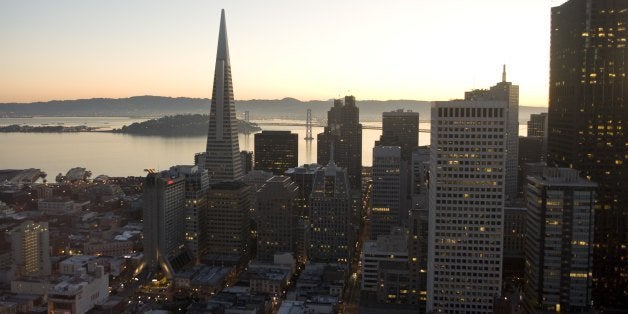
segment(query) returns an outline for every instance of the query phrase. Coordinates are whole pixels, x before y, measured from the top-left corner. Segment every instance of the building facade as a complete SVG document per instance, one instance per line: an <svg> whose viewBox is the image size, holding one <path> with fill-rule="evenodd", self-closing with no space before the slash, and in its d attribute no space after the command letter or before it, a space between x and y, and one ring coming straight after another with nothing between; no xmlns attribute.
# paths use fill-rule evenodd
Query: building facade
<svg viewBox="0 0 628 314"><path fill-rule="evenodd" d="M530 312L556 311L575 312L585 311L591 309L592 291L594 209L596 184L580 177L577 170L566 168L546 168L541 175L529 176L526 193L527 209L525 255L526 260L525 271L525 284L524 288L526 305Z"/></svg>
<svg viewBox="0 0 628 314"><path fill-rule="evenodd" d="M256 220L257 222L257 259L264 262L272 262L275 254L280 253L292 253L296 256L298 251L303 251L297 249L298 241L297 233L299 229L298 224L299 215L297 206L298 186L287 177L283 176L274 176L263 184L257 192Z"/></svg>
<svg viewBox="0 0 628 314"><path fill-rule="evenodd" d="M207 215L207 195L209 188L209 179L207 171L199 168L198 166L184 165L180 165L171 167L170 171L178 176L182 176L185 180L185 245L190 253L196 260L208 253L207 246L207 232L208 228Z"/></svg>
<svg viewBox="0 0 628 314"><path fill-rule="evenodd" d="M327 124L323 132L317 135L317 160L318 164L325 165L328 161L333 159L339 167L346 169L351 189L361 190L362 144L362 126L359 122L359 109L356 105L355 96L346 96L343 103L340 99L334 100L334 106L328 111Z"/></svg>
<svg viewBox="0 0 628 314"><path fill-rule="evenodd" d="M240 258L245 256L249 252L250 233L251 187L239 181L211 184L208 196L208 250L210 254L231 256Z"/></svg>
<svg viewBox="0 0 628 314"><path fill-rule="evenodd" d="M506 166L508 101L450 101L435 103L432 108L430 173L429 196L427 311L492 313L493 301L501 292L504 195Z"/></svg>
<svg viewBox="0 0 628 314"><path fill-rule="evenodd" d="M626 46L628 15L628 0L571 0L551 9L551 34L548 127L548 165L573 168L581 171L582 175L598 184L595 224L597 245L594 252L595 262L594 300L598 307L628 309L628 264L625 259L628 254L628 234L626 228L628 208L628 185L626 144L627 140L625 126L628 116L628 86L626 56L628 50Z"/></svg>
<svg viewBox="0 0 628 314"><path fill-rule="evenodd" d="M12 263L16 266L17 274L23 276L47 276L51 274L50 248L49 239L49 231L47 222L36 222L28 220L15 227L10 233L11 243Z"/></svg>
<svg viewBox="0 0 628 314"><path fill-rule="evenodd" d="M488 89L481 89L465 92L465 100L474 101L503 101L507 102L506 114L505 129L507 149L506 154L506 171L505 192L506 198L511 200L517 198L518 185L517 180L519 147L518 149L519 137L519 123L518 119L519 109L519 86L511 83L506 80L506 67L504 64L502 75L502 81L493 86Z"/></svg>
<svg viewBox="0 0 628 314"><path fill-rule="evenodd" d="M373 148L372 185L372 203L371 220L370 237L373 241L380 235L387 235L391 233L392 228L401 226L404 214L407 218L407 213L402 212L402 204L406 194L402 192L406 190L405 179L407 176L405 169L405 162L402 160L401 147L397 146L376 146Z"/></svg>
<svg viewBox="0 0 628 314"><path fill-rule="evenodd" d="M162 269L168 278L172 278L174 274L175 262L180 255L184 253L185 237L185 178L169 171L164 171L159 173L153 172L149 173L145 179L143 193L144 202L143 217L143 250L146 267L153 270Z"/></svg>
<svg viewBox="0 0 628 314"><path fill-rule="evenodd" d="M254 135L255 157L254 168L257 170L262 170L271 172L276 175L281 175L290 168L297 167L298 163L298 134L287 131L263 131Z"/></svg>
<svg viewBox="0 0 628 314"><path fill-rule="evenodd" d="M317 170L310 198L311 205L309 217L310 225L308 235L308 259L314 262L337 263L347 264L350 257L351 239L349 219L351 202L349 182L346 171L335 164L332 159L327 166Z"/></svg>
<svg viewBox="0 0 628 314"><path fill-rule="evenodd" d="M418 140L419 142L419 112L405 111L401 109L389 112L384 112L382 115L382 134L379 141L376 141L375 146L397 146L401 147L401 153L403 161L410 161L412 152L419 145Z"/></svg>

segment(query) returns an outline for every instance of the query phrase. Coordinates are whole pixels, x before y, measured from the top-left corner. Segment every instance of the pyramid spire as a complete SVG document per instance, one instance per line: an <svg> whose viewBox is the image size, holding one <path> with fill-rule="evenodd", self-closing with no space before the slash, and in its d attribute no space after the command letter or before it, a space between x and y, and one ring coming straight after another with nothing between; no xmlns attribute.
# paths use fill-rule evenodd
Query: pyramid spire
<svg viewBox="0 0 628 314"><path fill-rule="evenodd" d="M205 168L208 170L211 182L232 181L241 179L243 175L238 138L238 131L234 101L226 26L225 13L223 8L221 13L221 17L215 67L214 79L210 113L210 117L206 151L206 161Z"/></svg>
<svg viewBox="0 0 628 314"><path fill-rule="evenodd" d="M225 17L225 12L223 8L221 11L221 17L219 35L217 51L216 57L217 61L222 60L226 61L226 63L230 64L229 57L229 51L227 33Z"/></svg>

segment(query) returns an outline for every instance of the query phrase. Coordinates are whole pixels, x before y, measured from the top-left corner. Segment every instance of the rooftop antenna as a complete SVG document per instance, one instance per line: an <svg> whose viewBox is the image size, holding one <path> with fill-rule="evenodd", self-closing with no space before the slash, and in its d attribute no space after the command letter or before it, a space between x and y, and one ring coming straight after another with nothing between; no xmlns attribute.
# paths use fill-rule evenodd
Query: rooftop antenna
<svg viewBox="0 0 628 314"><path fill-rule="evenodd" d="M504 63L503 65L502 78L502 82L506 82L506 66Z"/></svg>

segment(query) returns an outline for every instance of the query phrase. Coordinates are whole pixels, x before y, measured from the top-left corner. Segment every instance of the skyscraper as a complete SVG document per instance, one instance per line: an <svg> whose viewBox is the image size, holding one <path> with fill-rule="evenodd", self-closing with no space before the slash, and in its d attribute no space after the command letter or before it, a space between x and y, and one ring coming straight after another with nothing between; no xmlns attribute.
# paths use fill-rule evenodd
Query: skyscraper
<svg viewBox="0 0 628 314"><path fill-rule="evenodd" d="M18 225L10 232L11 244L11 256L14 264L17 268L17 274L23 276L46 276L51 274L50 250L48 222L35 222L28 220Z"/></svg>
<svg viewBox="0 0 628 314"><path fill-rule="evenodd" d="M334 100L334 105L328 112L328 120L323 132L318 134L317 139L317 163L323 165L327 164L331 159L335 160L338 166L346 169L351 189L361 190L362 144L362 126L359 122L359 109L356 105L355 96L345 96L344 103L340 99ZM334 153L331 157L332 148L332 143Z"/></svg>
<svg viewBox="0 0 628 314"><path fill-rule="evenodd" d="M382 115L382 134L379 141L376 141L375 146L401 146L401 155L404 161L410 161L413 150L418 146L419 136L419 112L405 111L401 109L389 112L384 112Z"/></svg>
<svg viewBox="0 0 628 314"><path fill-rule="evenodd" d="M309 235L308 258L314 262L348 263L351 244L349 219L350 211L350 188L346 171L337 166L332 159L327 166L317 170L310 199L311 204L309 217L310 223Z"/></svg>
<svg viewBox="0 0 628 314"><path fill-rule="evenodd" d="M493 86L488 89L477 89L465 93L465 100L478 101L506 101L508 105L506 112L505 130L507 147L506 153L505 192L506 198L511 200L517 197L518 183L518 158L519 150L518 146L519 140L519 125L518 121L519 101L519 86L511 83L506 80L506 67L504 64L502 74L502 81Z"/></svg>
<svg viewBox="0 0 628 314"><path fill-rule="evenodd" d="M255 157L255 170L262 170L271 172L276 175L281 175L290 168L297 167L298 163L298 134L287 131L263 131L254 135Z"/></svg>
<svg viewBox="0 0 628 314"><path fill-rule="evenodd" d="M538 114L531 114L530 119L527 123L527 137L541 137L545 138L547 134L547 113L542 113Z"/></svg>
<svg viewBox="0 0 628 314"><path fill-rule="evenodd" d="M208 251L212 254L234 257L232 260L238 260L248 254L250 233L251 187L240 181L233 181L231 182L224 182L211 185L208 195Z"/></svg>
<svg viewBox="0 0 628 314"><path fill-rule="evenodd" d="M209 171L210 182L232 181L242 179L243 173L238 138L238 124L236 118L228 43L224 9L222 10L216 60L214 80L211 104L205 161L205 169Z"/></svg>
<svg viewBox="0 0 628 314"><path fill-rule="evenodd" d="M370 237L371 240L376 240L379 235L389 235L393 227L401 227L403 214L407 217L407 213L402 213L402 199L406 196L404 192L406 190L405 181L407 175L404 161L402 161L402 149L398 146L375 146L373 149L372 184L372 207Z"/></svg>
<svg viewBox="0 0 628 314"><path fill-rule="evenodd" d="M626 47L628 16L628 0L571 0L551 9L551 37L548 124L548 165L573 168L581 171L582 175L598 184L596 201L594 265L594 305L622 309L628 308L628 243L626 225L628 218L628 176L626 168L628 164L626 126L628 111L628 85L626 56L628 52Z"/></svg>
<svg viewBox="0 0 628 314"><path fill-rule="evenodd" d="M450 101L435 103L431 110L431 148L429 197L427 311L491 313L493 309L493 300L501 293L504 195L506 163L508 101Z"/></svg>
<svg viewBox="0 0 628 314"><path fill-rule="evenodd" d="M170 173L185 178L185 239L186 247L197 260L208 254L207 245L207 233L208 229L207 220L207 193L209 189L209 181L207 171L196 166L184 165L179 165L170 168Z"/></svg>
<svg viewBox="0 0 628 314"><path fill-rule="evenodd" d="M287 177L283 176L274 176L263 184L257 192L257 204L256 208L257 226L257 258L262 261L268 262L272 262L274 254L279 253L293 253L295 257L298 251L302 251L297 249L298 239L296 232L298 231L298 210L296 201L298 190L298 186Z"/></svg>
<svg viewBox="0 0 628 314"><path fill-rule="evenodd" d="M525 251L525 304L530 312L559 311L578 312L590 309L591 304L593 235L595 192L596 184L580 177L577 170L566 168L544 168L542 175L529 176L526 189L527 213Z"/></svg>
<svg viewBox="0 0 628 314"><path fill-rule="evenodd" d="M146 177L143 190L144 198L143 221L143 239L144 259L148 268L154 270L161 268L169 279L173 277L175 269L179 267L179 258L184 252L183 248L185 243L185 178L169 171L164 171L159 173L151 172Z"/></svg>

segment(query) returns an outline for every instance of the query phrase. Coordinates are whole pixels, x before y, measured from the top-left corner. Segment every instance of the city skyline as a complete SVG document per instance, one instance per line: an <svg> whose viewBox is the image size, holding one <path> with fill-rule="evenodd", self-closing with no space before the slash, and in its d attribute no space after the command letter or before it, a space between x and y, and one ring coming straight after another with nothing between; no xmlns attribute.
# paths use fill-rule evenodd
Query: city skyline
<svg viewBox="0 0 628 314"><path fill-rule="evenodd" d="M75 5L69 2L39 3L4 2L0 7L0 36L7 45L0 54L0 66L4 69L0 79L0 102L23 102L102 97L116 98L147 94L177 97L209 97L211 90L207 73L211 73L217 20L211 13L224 8L230 17L234 51L232 58L237 61L232 73L238 87L235 99L276 99L292 97L304 100L324 100L347 94L357 94L362 99L386 100L392 99L443 100L461 97L458 91L487 86L499 75L502 64L507 64L509 76L521 86L521 105L546 107L548 93L550 8L563 2L553 1L512 1L507 4L490 1L445 3L399 1L392 3L365 2L358 6L350 2L298 3L276 1L262 5L236 1L211 3L187 2L185 7L159 1L134 3L112 2Z"/></svg>

